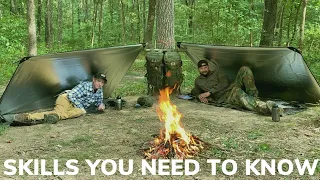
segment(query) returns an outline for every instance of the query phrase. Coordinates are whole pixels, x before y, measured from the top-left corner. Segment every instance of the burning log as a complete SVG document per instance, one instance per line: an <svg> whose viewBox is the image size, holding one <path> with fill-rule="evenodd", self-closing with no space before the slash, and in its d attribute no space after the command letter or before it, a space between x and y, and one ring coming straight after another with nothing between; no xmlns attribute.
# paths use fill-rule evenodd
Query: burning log
<svg viewBox="0 0 320 180"><path fill-rule="evenodd" d="M148 143L149 147L143 151L146 159L166 159L170 158L181 159L185 159L190 158L195 156L203 150L205 145L209 144L205 143L197 137L186 132L182 126L181 122L182 114L178 111L176 107L171 101L169 96L173 90L168 87L160 91L160 95L157 109L157 113L159 117L160 121L165 123L165 128L160 131L160 135L153 140Z"/></svg>
<svg viewBox="0 0 320 180"><path fill-rule="evenodd" d="M171 159L169 158L178 159L186 159L191 158L195 156L203 150L207 144L198 138L198 137L191 135L190 138L194 140L189 144L186 144L183 139L176 139L171 143L168 141L164 141L164 139L159 136L155 140L148 142L149 148L148 148L144 150L144 154L146 159Z"/></svg>

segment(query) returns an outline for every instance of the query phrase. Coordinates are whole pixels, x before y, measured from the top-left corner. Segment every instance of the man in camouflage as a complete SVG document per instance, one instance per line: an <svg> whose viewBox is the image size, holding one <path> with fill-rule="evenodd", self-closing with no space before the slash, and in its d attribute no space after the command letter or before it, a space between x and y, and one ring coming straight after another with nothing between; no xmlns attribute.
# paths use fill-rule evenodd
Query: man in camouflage
<svg viewBox="0 0 320 180"><path fill-rule="evenodd" d="M196 78L195 82L195 86L191 93L198 98L198 100L204 103L210 103L212 102L220 104L221 103L226 103L257 112L261 114L267 115L271 114L272 107L275 103L273 101L269 101L265 102L258 100L258 91L255 85L254 78L253 74L250 68L246 66L241 67L238 72L236 78L234 82L230 84L229 80L225 73L220 69L218 65L215 66L213 71L210 71L208 62L205 60L200 60L198 63L198 68L200 75Z"/></svg>

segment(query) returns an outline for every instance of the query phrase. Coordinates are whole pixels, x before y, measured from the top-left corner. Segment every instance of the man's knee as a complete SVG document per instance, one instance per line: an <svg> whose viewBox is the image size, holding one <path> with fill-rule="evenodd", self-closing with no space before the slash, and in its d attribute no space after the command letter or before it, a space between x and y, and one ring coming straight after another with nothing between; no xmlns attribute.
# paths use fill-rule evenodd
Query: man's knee
<svg viewBox="0 0 320 180"><path fill-rule="evenodd" d="M241 72L248 72L252 73L252 70L247 66L243 66L238 70Z"/></svg>
<svg viewBox="0 0 320 180"><path fill-rule="evenodd" d="M253 76L253 74L251 69L247 66L243 66L239 69L238 73L237 77L238 76L242 78L246 76L254 77Z"/></svg>

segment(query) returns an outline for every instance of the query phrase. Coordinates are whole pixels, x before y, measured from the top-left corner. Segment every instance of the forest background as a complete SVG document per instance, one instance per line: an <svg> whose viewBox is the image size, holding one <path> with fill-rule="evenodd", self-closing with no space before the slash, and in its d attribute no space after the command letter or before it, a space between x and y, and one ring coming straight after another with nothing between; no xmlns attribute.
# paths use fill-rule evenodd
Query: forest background
<svg viewBox="0 0 320 180"><path fill-rule="evenodd" d="M152 0L29 0L8 0L0 2L0 85L5 87L17 66L17 61L26 56L60 52L134 44L145 42L149 43L147 48L157 48L157 32L161 27L157 27L157 19L163 18L157 13L158 6L168 6L168 0L157 1ZM320 1L316 0L175 0L170 2L174 4L173 18L167 20L174 25L174 42L183 42L203 44L241 46L296 47L301 51L314 76L319 82L320 78ZM188 90L192 86L192 82L198 71L186 56L182 56L184 61L185 85ZM139 73L143 76L145 72L143 52L128 73ZM122 88L121 92L130 95L145 92L145 85L141 84ZM32 41L32 37L37 40Z"/></svg>

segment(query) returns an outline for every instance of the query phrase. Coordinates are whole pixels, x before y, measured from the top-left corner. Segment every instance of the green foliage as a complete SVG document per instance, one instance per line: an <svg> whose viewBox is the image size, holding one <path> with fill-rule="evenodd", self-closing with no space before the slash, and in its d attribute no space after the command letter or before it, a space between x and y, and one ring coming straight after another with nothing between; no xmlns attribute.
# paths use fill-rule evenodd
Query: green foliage
<svg viewBox="0 0 320 180"><path fill-rule="evenodd" d="M147 85L144 83L140 81L132 81L134 82L124 84L122 85L120 84L117 89L113 92L112 97L115 97L119 95L122 96L127 96L143 94L147 94L147 90L146 89Z"/></svg>
<svg viewBox="0 0 320 180"><path fill-rule="evenodd" d="M266 152L271 151L271 148L269 144L267 143L260 143L255 150L259 152Z"/></svg>
<svg viewBox="0 0 320 180"><path fill-rule="evenodd" d="M26 47L23 45L26 44L26 37L27 37L25 32L27 32L26 27L26 20L20 16L6 16L0 19L0 25L1 23L0 32L0 70L1 68L0 75L0 85L5 85L12 75L15 70L17 65L16 61L20 60L20 58L25 56Z"/></svg>
<svg viewBox="0 0 320 180"><path fill-rule="evenodd" d="M227 159L228 155L228 154L220 149L216 148L211 148L210 150L214 157L218 159Z"/></svg>
<svg viewBox="0 0 320 180"><path fill-rule="evenodd" d="M239 145L239 144L236 140L236 139L231 137L229 138L224 138L222 143L223 143L224 146L228 149L238 149Z"/></svg>
<svg viewBox="0 0 320 180"><path fill-rule="evenodd" d="M259 44L263 17L264 2L256 0L251 1L231 0L225 0L221 1L199 0L192 6L186 4L185 1L175 1L175 41L192 42L202 44L211 44L250 46L250 37L252 34L252 42L255 47ZM94 3L89 4L85 9L84 4L79 5L80 1L75 0L72 7L72 1L63 1L63 30L62 34L63 38L62 45L57 43L58 28L57 23L57 1L53 1L53 18L54 28L53 37L54 41L52 49L48 49L45 44L44 39L45 23L45 6L42 7L42 18L41 33L38 38L38 55L50 53L123 45L121 13L120 11L121 7L116 1L103 1L103 19L99 41L99 17L100 13L98 7L98 14L94 36L93 46L91 46L92 31L93 21ZM10 12L10 2L0 4L0 25L0 68L2 69L0 73L0 85L5 85L12 75L17 66L14 62L20 60L22 57L27 56L28 35L26 13L26 4L20 2L16 5L21 9L16 13ZM316 41L320 38L320 5L318 1L308 1L305 29L304 47L303 52L305 59L316 79L320 82L320 59L319 55L320 41ZM125 5L126 44L135 44L143 41L142 37L144 32L143 25L143 12L147 18L148 12L142 11L143 7L141 2L139 5L139 13L137 4L131 4L135 1L124 1ZM287 1L283 20L281 45L284 46L288 41L292 39L293 30L297 29L290 46L298 47L299 31L299 24L301 20L301 14L298 14L297 25L293 25L297 6L299 2L295 1ZM182 57L183 61L183 71L185 76L182 88L189 93L193 85L193 80L198 74L197 70L191 61L186 57ZM128 94L132 94L145 91L145 79L138 79L140 83L130 85ZM139 72L137 74L144 76L145 73L144 64L139 62L139 67L132 67L132 73L136 73L134 68L138 68ZM279 29L276 29L275 39L274 44L278 44L279 38ZM280 0L278 12L285 1ZM121 94L125 88L115 90ZM140 23L140 30L137 24ZM148 11L148 7L144 8Z"/></svg>
<svg viewBox="0 0 320 180"><path fill-rule="evenodd" d="M0 121L0 136L4 134L7 129L9 128L9 124L7 123L1 123Z"/></svg>
<svg viewBox="0 0 320 180"><path fill-rule="evenodd" d="M182 90L182 92L188 93L191 92L191 91L194 86L194 81L198 75L199 75L198 70L194 63L190 60L184 60L183 63L183 68L184 80L181 86Z"/></svg>
<svg viewBox="0 0 320 180"><path fill-rule="evenodd" d="M254 140L258 138L259 137L263 136L264 135L260 132L253 131L249 133L247 137L249 140Z"/></svg>

